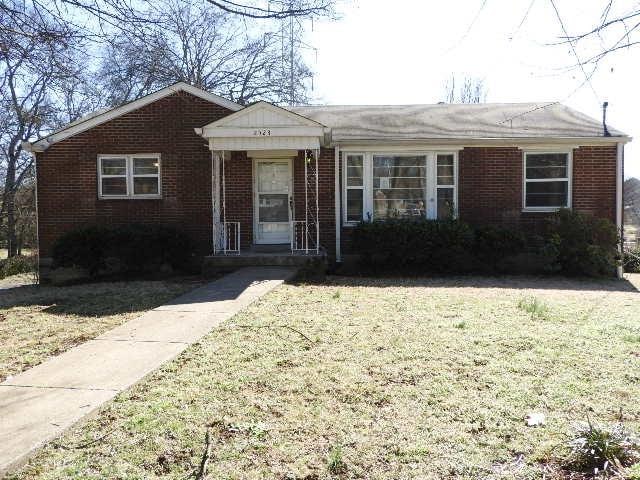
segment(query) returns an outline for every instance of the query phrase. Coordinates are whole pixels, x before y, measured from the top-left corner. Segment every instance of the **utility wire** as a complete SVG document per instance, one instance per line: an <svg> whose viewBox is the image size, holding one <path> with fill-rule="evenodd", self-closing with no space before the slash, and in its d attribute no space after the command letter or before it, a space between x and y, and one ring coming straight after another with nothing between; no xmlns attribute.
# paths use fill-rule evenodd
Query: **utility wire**
<svg viewBox="0 0 640 480"><path fill-rule="evenodd" d="M591 82L591 75L588 75L574 45L574 44L569 35L554 0L550 0L551 5L552 5L558 20L566 38L576 59L580 69L584 75L586 83L588 83L597 101L600 102L600 99Z"/></svg>

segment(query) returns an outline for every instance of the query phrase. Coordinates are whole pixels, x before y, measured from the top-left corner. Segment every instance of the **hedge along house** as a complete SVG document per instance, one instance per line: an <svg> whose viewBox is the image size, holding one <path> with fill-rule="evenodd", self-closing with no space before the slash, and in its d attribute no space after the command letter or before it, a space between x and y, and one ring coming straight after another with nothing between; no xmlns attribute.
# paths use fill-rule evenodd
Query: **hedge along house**
<svg viewBox="0 0 640 480"><path fill-rule="evenodd" d="M278 107L262 101L245 107L181 82L114 109L90 115L40 140L24 145L36 155L38 227L41 266L48 267L54 241L66 231L89 224L157 223L178 225L192 236L198 251L209 262L270 263L325 255L339 262L358 247L349 243L350 232L357 222L395 217L436 219L454 216L471 223L500 225L531 231L540 229L549 213L567 207L609 219L622 228L623 147L631 138L559 103L406 105L402 106L326 106Z"/></svg>

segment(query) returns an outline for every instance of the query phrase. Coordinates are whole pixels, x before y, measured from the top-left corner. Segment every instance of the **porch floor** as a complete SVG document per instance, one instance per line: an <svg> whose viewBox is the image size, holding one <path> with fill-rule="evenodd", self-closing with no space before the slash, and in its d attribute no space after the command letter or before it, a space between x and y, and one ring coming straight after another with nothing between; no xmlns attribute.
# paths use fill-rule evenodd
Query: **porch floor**
<svg viewBox="0 0 640 480"><path fill-rule="evenodd" d="M208 274L214 274L221 271L234 270L242 267L253 266L287 266L300 267L314 265L320 266L326 265L327 259L326 255L322 250L319 254L311 253L293 253L288 244L284 245L254 245L247 249L241 250L240 254L221 254L206 256L203 260L203 272L205 276Z"/></svg>

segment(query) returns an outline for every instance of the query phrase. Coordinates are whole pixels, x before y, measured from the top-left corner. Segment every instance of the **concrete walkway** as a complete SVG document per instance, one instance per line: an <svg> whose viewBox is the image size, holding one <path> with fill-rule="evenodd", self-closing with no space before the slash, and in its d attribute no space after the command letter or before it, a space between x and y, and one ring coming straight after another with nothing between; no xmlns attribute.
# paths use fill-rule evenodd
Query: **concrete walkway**
<svg viewBox="0 0 640 480"><path fill-rule="evenodd" d="M295 274L295 269L277 267L248 267L235 272L175 299L98 337L11 378L0 384L0 477L23 464L40 448L80 420L85 419L105 403L175 357L218 325Z"/></svg>

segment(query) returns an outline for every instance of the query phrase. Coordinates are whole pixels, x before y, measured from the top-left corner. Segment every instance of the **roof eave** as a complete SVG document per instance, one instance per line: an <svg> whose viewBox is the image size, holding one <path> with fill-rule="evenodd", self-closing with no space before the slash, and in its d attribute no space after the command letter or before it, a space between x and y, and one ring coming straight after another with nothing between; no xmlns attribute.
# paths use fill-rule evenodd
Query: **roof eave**
<svg viewBox="0 0 640 480"><path fill-rule="evenodd" d="M332 135L332 145L341 144L375 145L390 144L399 145L403 144L412 145L453 145L476 146L508 146L531 145L578 145L582 146L607 144L628 143L632 141L632 137L625 135L620 136L578 137L452 137L444 138L440 137L418 138L394 137L380 137L376 138L368 137L342 136L334 131Z"/></svg>

